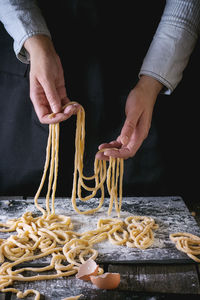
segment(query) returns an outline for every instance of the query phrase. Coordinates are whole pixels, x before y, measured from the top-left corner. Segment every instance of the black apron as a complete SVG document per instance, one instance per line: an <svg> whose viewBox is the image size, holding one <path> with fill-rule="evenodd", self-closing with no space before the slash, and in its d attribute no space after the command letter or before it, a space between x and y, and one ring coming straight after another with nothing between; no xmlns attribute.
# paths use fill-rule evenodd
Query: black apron
<svg viewBox="0 0 200 300"><path fill-rule="evenodd" d="M138 78L138 72L160 18L164 4L158 6L156 2L151 9L153 16L148 11L149 4L144 1L133 5L133 1L61 1L54 8L55 2L49 2L47 7L43 0L39 2L41 9L51 33L55 47L61 59L64 71L67 91L69 98L82 104L86 114L86 138L84 164L84 175L92 175L94 158L99 144L113 140L119 135L125 119L124 109L129 90L133 88ZM0 180L0 195L11 195L34 196L40 182L44 166L46 146L48 134L48 125L40 124L29 98L29 65L24 64L17 60L13 51L13 41L0 23ZM155 124L153 119L149 135L135 156L125 161L124 172L123 195L150 195L162 193L164 177L164 166L160 155ZM74 116L61 124L59 163L59 173L57 191L56 196L70 196L72 189L74 154L74 142L76 117ZM44 189L41 195L45 195ZM155 21L151 22L154 16Z"/></svg>

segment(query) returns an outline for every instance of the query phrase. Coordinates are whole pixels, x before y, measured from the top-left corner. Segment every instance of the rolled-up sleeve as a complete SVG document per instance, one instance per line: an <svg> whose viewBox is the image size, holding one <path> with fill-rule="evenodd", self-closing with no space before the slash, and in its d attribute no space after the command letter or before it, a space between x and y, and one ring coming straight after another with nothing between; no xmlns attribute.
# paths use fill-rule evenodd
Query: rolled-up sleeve
<svg viewBox="0 0 200 300"><path fill-rule="evenodd" d="M0 20L3 24L6 30L14 40L14 45L13 45L15 53L18 59L25 63L29 63L29 56L25 49L23 45L26 39L34 35L39 34L43 34L51 37L50 33L48 29L45 21L38 6L37 5L36 1L32 0L0 0Z"/></svg>
<svg viewBox="0 0 200 300"><path fill-rule="evenodd" d="M160 81L166 88L162 90L166 94L170 94L176 87L181 80L183 75L183 72L187 65L191 54L194 48L200 32L200 0L166 0L166 5L160 22L144 60L139 73L139 77L142 75L148 75Z"/></svg>

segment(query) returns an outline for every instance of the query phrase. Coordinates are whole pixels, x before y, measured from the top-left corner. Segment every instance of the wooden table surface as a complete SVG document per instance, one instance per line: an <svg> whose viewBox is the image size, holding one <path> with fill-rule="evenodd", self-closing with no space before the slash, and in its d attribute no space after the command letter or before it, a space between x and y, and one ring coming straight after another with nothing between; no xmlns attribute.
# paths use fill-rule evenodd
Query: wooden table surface
<svg viewBox="0 0 200 300"><path fill-rule="evenodd" d="M185 254L177 250L169 238L169 233L181 231L190 232L200 236L199 217L199 207L192 207L196 214L195 217L181 197L177 196L169 197L133 197L123 198L121 218L124 218L129 215L145 215L153 217L159 225L159 229L155 231L155 241L153 246L146 250L142 250L121 246L98 244L97 249L99 253L97 260L100 266L104 268L104 272L116 272L121 274L121 281L119 287L114 290L101 290L97 288L90 282L86 282L76 279L74 275L66 278L60 278L55 280L15 283L14 286L23 290L33 288L39 290L42 296L41 299L50 300L61 300L67 297L81 294L85 295L80 299L117 299L129 300L130 299L168 299L169 296L176 296L176 299L200 299L200 265L196 263ZM84 231L84 226L95 226L97 220L103 216L105 219L109 201L106 198L103 208L94 215L85 216L76 214L73 210L70 203L70 199L58 198L55 202L57 214L65 214L70 216L77 230ZM1 197L0 202L0 221L4 222L8 219L19 217L26 211L36 211L34 206L33 199L25 199L22 197ZM0 293L0 299L5 300L12 300L17 299L15 294L6 294ZM30 266L44 266L48 264L48 260L43 259L39 263L32 262ZM98 199L94 199L93 203L87 203L87 208L92 207ZM40 199L39 203L43 204L45 199ZM26 299L32 299L35 297L31 296ZM114 210L111 217L115 216ZM0 237L4 237L4 234L0 234Z"/></svg>

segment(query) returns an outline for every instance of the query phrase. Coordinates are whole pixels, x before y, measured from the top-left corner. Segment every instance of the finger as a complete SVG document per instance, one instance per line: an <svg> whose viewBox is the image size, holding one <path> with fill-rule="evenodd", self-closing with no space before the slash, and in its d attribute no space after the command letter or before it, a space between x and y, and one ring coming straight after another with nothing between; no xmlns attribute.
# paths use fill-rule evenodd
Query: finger
<svg viewBox="0 0 200 300"><path fill-rule="evenodd" d="M132 134L133 134L134 131L136 126L137 122L138 119L130 118L127 117L125 121L124 125L121 131L120 137L119 138L120 142L124 145L127 145L128 144Z"/></svg>
<svg viewBox="0 0 200 300"><path fill-rule="evenodd" d="M73 115L77 113L78 107L79 106L75 104L67 107L64 112L55 114L47 114L47 115L43 117L43 123L50 124L58 123L64 121L68 119Z"/></svg>
<svg viewBox="0 0 200 300"><path fill-rule="evenodd" d="M138 139L137 142L135 138L133 141L132 139L126 147L126 150L121 151L121 155L124 156L125 159L135 156L135 155L141 146L143 142L143 139Z"/></svg>
<svg viewBox="0 0 200 300"><path fill-rule="evenodd" d="M61 111L62 107L61 103L61 99L59 95L55 86L54 82L49 82L49 81L42 84L46 97L49 103L51 109L53 113L57 113Z"/></svg>
<svg viewBox="0 0 200 300"><path fill-rule="evenodd" d="M100 145L99 145L98 149L101 150L105 148L118 148L122 146L123 145L119 142L115 140L109 143L104 143Z"/></svg>
<svg viewBox="0 0 200 300"><path fill-rule="evenodd" d="M53 116L49 114L46 115L42 117L42 119L41 123L46 124L54 124L59 123L68 119L72 114L67 117L67 116L62 113L58 113L54 115Z"/></svg>
<svg viewBox="0 0 200 300"><path fill-rule="evenodd" d="M109 160L109 156L105 156L103 152L97 152L97 153L95 157L96 159L101 160Z"/></svg>
<svg viewBox="0 0 200 300"><path fill-rule="evenodd" d="M41 123L45 123L43 120L44 116L49 115L51 112L51 110L49 106L48 102L44 93L40 93L40 94L33 91L30 91L30 96L32 103L34 107L34 109L38 118Z"/></svg>
<svg viewBox="0 0 200 300"><path fill-rule="evenodd" d="M104 151L102 151L103 149L112 148L118 148L122 146L123 145L119 142L115 140L113 141L112 141L109 143L104 143L100 145L99 146L98 148L99 150L96 155L96 158L100 160L109 160L109 156L106 156Z"/></svg>
<svg viewBox="0 0 200 300"><path fill-rule="evenodd" d="M78 111L80 107L81 106L77 103L69 105L64 109L63 113L66 115L67 115L71 114L72 111L72 115L73 114L77 114Z"/></svg>
<svg viewBox="0 0 200 300"><path fill-rule="evenodd" d="M115 158L117 154L119 158L120 157L126 159L132 157L136 154L138 150L141 146L144 140L147 136L149 131L150 125L150 120L148 115L144 113L143 113L140 118L132 136L131 137L129 142L124 148L124 146L119 149L119 153L110 153L108 152L103 154L107 155L111 155Z"/></svg>
<svg viewBox="0 0 200 300"><path fill-rule="evenodd" d="M46 115L42 117L42 121L40 121L44 124L54 124L59 123L65 120L65 115L62 113L58 113L54 115L48 114L46 114Z"/></svg>
<svg viewBox="0 0 200 300"><path fill-rule="evenodd" d="M68 103L70 101L68 97L67 96L66 88L65 87L64 80L63 78L63 83L61 85L57 86L56 85L56 89L60 99L61 99L61 103L65 102L64 103L64 104Z"/></svg>
<svg viewBox="0 0 200 300"><path fill-rule="evenodd" d="M51 111L48 105L37 104L39 101L39 99L41 103L41 97L36 97L34 103L34 107L39 119L41 123L46 124L52 124L61 122L66 120L72 116L73 115L77 114L77 112L80 107L80 106L78 103L67 106L63 112L59 113L50 113ZM37 98L37 102L36 100Z"/></svg>
<svg viewBox="0 0 200 300"><path fill-rule="evenodd" d="M127 146L131 154L131 157L135 155L138 150L141 146L143 142L148 135L150 126L150 121L148 116L144 113L143 113L139 121L136 129L130 141Z"/></svg>
<svg viewBox="0 0 200 300"><path fill-rule="evenodd" d="M110 156L116 158L120 158L127 159L134 156L140 147L144 140L146 136L147 126L147 119L143 113L130 139L128 144L126 146L122 145L122 147L118 149L107 149L104 151L104 155L106 156Z"/></svg>
<svg viewBox="0 0 200 300"><path fill-rule="evenodd" d="M104 155L110 157L110 156L116 158L120 158L127 159L132 156L131 155L130 149L126 147L123 147L119 149L109 149L105 150Z"/></svg>

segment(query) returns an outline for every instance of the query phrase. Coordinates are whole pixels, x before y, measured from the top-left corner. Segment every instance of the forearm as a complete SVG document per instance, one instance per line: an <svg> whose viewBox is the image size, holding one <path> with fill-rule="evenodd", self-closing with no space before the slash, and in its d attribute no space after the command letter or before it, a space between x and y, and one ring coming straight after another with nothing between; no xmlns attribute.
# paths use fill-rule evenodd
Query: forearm
<svg viewBox="0 0 200 300"><path fill-rule="evenodd" d="M144 59L139 75L148 75L160 81L165 87L163 90L166 94L170 94L176 87L181 80L183 75L183 72L187 65L191 54L195 46L200 30L200 2L197 0L180 0L174 1L168 0L159 25L153 39L146 56Z"/></svg>
<svg viewBox="0 0 200 300"><path fill-rule="evenodd" d="M14 40L14 50L18 58L23 62L28 63L29 61L29 57L23 46L25 41L29 38L37 34L49 36L50 38L50 34L40 10L36 4L36 1L32 0L1 0L0 7L0 20L3 24L8 32Z"/></svg>

